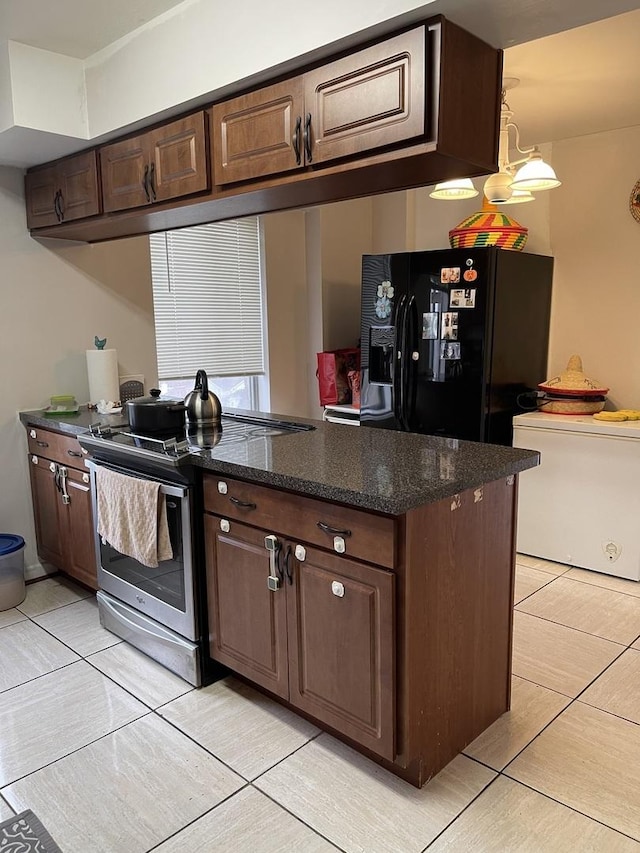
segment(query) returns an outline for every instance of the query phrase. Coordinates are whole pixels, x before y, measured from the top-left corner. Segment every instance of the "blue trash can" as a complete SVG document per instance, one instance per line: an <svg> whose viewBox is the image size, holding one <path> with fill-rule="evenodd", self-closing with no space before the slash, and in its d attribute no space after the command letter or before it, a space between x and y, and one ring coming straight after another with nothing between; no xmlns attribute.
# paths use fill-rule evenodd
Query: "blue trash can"
<svg viewBox="0 0 640 853"><path fill-rule="evenodd" d="M21 536L10 534L0 534L0 611L12 608L21 603L26 598L26 591L24 573L24 552L25 542Z"/></svg>

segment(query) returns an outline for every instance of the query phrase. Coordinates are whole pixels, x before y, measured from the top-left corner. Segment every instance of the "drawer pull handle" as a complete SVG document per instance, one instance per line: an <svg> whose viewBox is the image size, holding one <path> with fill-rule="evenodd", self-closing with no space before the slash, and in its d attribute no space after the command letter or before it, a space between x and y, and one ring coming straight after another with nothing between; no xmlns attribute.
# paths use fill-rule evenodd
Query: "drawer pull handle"
<svg viewBox="0 0 640 853"><path fill-rule="evenodd" d="M73 451L69 449L70 450L67 450L68 455L75 457L82 458L82 454L81 452Z"/></svg>
<svg viewBox="0 0 640 853"><path fill-rule="evenodd" d="M345 529L338 529L330 526L323 522L318 522L317 525L322 531L332 536L337 535L345 537L350 537L352 534L351 530Z"/></svg>
<svg viewBox="0 0 640 853"><path fill-rule="evenodd" d="M43 447L44 448L49 447L49 446L48 442L46 442L38 440L36 443L39 447Z"/></svg>
<svg viewBox="0 0 640 853"><path fill-rule="evenodd" d="M243 501L233 496L230 496L229 500L235 505L239 507L244 509L255 510L257 507L255 503L251 502Z"/></svg>

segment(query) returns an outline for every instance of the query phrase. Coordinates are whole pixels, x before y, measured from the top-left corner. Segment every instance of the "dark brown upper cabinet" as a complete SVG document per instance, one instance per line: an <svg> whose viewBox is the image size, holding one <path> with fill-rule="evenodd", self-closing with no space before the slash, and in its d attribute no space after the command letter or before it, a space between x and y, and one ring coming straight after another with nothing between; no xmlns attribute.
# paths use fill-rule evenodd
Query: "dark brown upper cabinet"
<svg viewBox="0 0 640 853"><path fill-rule="evenodd" d="M221 185L276 174L359 154L422 136L426 131L425 85L429 83L426 65L426 29L421 26L290 79L215 105L212 109L212 118L215 185Z"/></svg>
<svg viewBox="0 0 640 853"><path fill-rule="evenodd" d="M451 178L484 175L497 169L502 53L439 15L387 37L302 68L291 77L274 79L271 84L212 105L202 111L99 149L104 214L72 222L30 218L29 226L40 236L94 242L315 205L429 185Z"/></svg>
<svg viewBox="0 0 640 853"><path fill-rule="evenodd" d="M199 112L143 134L100 148L100 159L105 212L118 211L179 198L209 189L209 183L204 112Z"/></svg>
<svg viewBox="0 0 640 853"><path fill-rule="evenodd" d="M27 225L30 229L54 225L86 217L100 213L100 196L98 184L96 151L92 150L65 159L51 165L28 172L25 177L25 189Z"/></svg>

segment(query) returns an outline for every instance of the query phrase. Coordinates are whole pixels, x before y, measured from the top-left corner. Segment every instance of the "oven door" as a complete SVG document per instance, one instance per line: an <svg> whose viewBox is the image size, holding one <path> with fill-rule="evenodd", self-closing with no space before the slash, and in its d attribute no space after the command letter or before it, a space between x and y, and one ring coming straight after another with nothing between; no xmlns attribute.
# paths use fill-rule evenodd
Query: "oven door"
<svg viewBox="0 0 640 853"><path fill-rule="evenodd" d="M192 555L192 494L190 488L149 477L139 479L154 479L160 482L160 491L165 497L169 533L174 556L172 560L161 561L157 568L147 567L131 557L120 553L95 533L95 538L99 587L162 625L172 629L182 636L194 641L199 639L194 597L194 573ZM89 460L85 462L91 471L91 482L94 516L97 520L96 468L103 466L131 477L138 476L135 471L111 464Z"/></svg>

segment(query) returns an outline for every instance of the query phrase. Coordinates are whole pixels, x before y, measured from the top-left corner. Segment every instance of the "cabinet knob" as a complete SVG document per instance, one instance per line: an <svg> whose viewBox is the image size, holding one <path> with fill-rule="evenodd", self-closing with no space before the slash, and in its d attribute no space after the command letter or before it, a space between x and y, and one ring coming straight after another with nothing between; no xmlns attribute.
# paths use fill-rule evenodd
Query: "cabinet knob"
<svg viewBox="0 0 640 853"><path fill-rule="evenodd" d="M300 562L304 562L306 558L306 550L303 546L298 544L295 548L295 555L296 559Z"/></svg>
<svg viewBox="0 0 640 853"><path fill-rule="evenodd" d="M30 437L30 438L35 439L37 436L36 430L35 429L31 429L29 433Z"/></svg>
<svg viewBox="0 0 640 853"><path fill-rule="evenodd" d="M217 485L218 492L223 495L227 494L228 490L228 486L226 482L222 481L219 481Z"/></svg>
<svg viewBox="0 0 640 853"><path fill-rule="evenodd" d="M222 532L227 533L230 531L230 522L226 519L221 519L219 523L220 529Z"/></svg>
<svg viewBox="0 0 640 853"><path fill-rule="evenodd" d="M344 538L340 536L335 536L333 542L333 546L335 551L340 554L344 554L346 550L346 544Z"/></svg>
<svg viewBox="0 0 640 853"><path fill-rule="evenodd" d="M38 463L38 458L36 455L32 455L31 458L31 460L32 464L37 465Z"/></svg>
<svg viewBox="0 0 640 853"><path fill-rule="evenodd" d="M344 597L345 593L344 585L340 582L334 580L331 585L331 590L333 594L338 597Z"/></svg>
<svg viewBox="0 0 640 853"><path fill-rule="evenodd" d="M82 478L83 482L85 483L89 483L90 479L90 477L88 473L83 473Z"/></svg>
<svg viewBox="0 0 640 853"><path fill-rule="evenodd" d="M56 473L57 468L56 463L52 462L50 462L49 469L52 473Z"/></svg>

